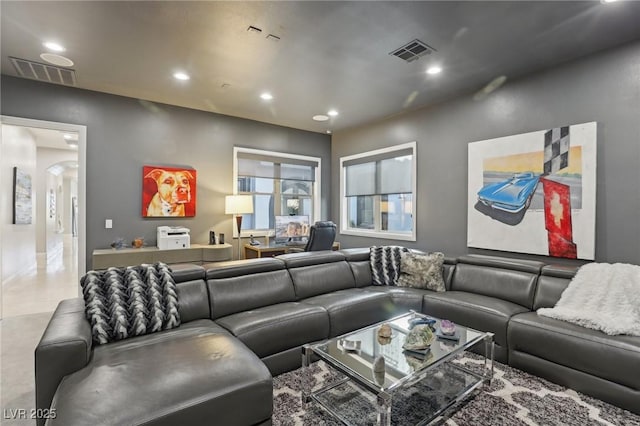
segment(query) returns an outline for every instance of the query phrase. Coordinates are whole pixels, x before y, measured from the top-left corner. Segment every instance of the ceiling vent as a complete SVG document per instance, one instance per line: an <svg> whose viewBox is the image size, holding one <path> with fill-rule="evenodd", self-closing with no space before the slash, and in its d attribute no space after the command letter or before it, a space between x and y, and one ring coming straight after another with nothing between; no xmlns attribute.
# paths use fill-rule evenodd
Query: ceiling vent
<svg viewBox="0 0 640 426"><path fill-rule="evenodd" d="M76 86L76 77L75 70L44 64L17 58L9 57L16 71L21 77L58 84L72 86Z"/></svg>
<svg viewBox="0 0 640 426"><path fill-rule="evenodd" d="M430 54L436 50L425 43L417 39L415 39L407 44L391 52L390 55L393 55L407 62L411 62L417 60L421 57Z"/></svg>

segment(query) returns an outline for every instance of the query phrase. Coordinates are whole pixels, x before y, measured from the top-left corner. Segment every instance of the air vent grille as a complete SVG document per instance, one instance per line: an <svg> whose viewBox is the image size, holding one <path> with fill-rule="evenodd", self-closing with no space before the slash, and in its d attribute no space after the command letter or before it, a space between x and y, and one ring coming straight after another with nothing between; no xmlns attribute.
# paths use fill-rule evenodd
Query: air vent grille
<svg viewBox="0 0 640 426"><path fill-rule="evenodd" d="M436 50L425 43L417 39L414 40L399 48L390 53L390 55L393 55L407 62L411 62L416 60L423 56L430 54Z"/></svg>
<svg viewBox="0 0 640 426"><path fill-rule="evenodd" d="M16 71L21 77L70 86L76 86L76 77L75 70L35 62L17 58L9 57Z"/></svg>

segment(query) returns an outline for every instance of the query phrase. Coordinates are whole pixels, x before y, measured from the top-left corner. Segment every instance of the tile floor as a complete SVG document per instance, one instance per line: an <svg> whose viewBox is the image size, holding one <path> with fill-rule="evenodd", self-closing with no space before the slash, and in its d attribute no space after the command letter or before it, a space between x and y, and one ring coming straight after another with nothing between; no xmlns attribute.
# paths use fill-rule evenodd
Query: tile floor
<svg viewBox="0 0 640 426"><path fill-rule="evenodd" d="M29 410L35 407L34 394L34 363L33 352L58 302L63 299L76 297L78 293L77 250L77 239L67 236L64 240L63 250L47 261L45 256L38 257L38 268L3 284L3 318L0 322L0 359L1 371L0 394L0 425L28 426L36 425L34 420L14 419L10 410L23 409Z"/></svg>

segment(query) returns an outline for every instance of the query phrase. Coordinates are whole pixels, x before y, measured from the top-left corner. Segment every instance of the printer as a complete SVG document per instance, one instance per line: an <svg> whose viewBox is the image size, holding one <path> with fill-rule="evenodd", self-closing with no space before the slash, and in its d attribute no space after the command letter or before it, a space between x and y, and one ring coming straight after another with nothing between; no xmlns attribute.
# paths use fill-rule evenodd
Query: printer
<svg viewBox="0 0 640 426"><path fill-rule="evenodd" d="M190 230L184 227L160 226L157 229L157 247L160 249L173 249L190 248Z"/></svg>

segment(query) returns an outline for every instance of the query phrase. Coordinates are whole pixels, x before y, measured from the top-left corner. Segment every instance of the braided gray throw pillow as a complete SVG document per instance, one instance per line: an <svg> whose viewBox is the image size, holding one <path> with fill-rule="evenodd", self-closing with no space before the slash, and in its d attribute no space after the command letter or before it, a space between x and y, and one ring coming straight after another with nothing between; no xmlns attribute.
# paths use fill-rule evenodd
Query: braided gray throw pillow
<svg viewBox="0 0 640 426"><path fill-rule="evenodd" d="M398 246L372 246L370 249L370 262L372 277L372 285L388 285L393 286L397 285L397 281L400 274L401 257L401 253L410 251L407 248Z"/></svg>
<svg viewBox="0 0 640 426"><path fill-rule="evenodd" d="M157 263L121 268L111 267L104 271L89 271L80 281L85 302L85 314L91 325L93 342L97 345L178 327L180 322L176 284L170 268L165 263Z"/></svg>

